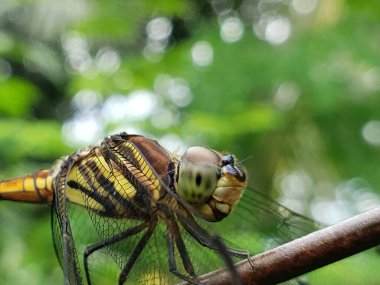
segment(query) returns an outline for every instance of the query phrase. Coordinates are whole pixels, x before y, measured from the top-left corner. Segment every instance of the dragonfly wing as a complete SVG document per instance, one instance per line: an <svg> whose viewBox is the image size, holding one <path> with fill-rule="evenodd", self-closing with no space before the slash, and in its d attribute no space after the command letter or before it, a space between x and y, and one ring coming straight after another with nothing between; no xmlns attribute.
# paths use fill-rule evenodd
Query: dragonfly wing
<svg viewBox="0 0 380 285"><path fill-rule="evenodd" d="M79 266L76 250L72 234L70 222L67 214L66 195L66 183L67 175L72 165L68 163L63 166L61 171L58 175L55 182L55 187L56 191L52 207L52 225L53 239L56 252L58 258L64 273L65 284L75 285L79 285L83 284L82 281Z"/></svg>
<svg viewBox="0 0 380 285"><path fill-rule="evenodd" d="M131 147L123 156L129 158L122 161L123 157L108 153L102 147L95 147L78 159L71 169L67 183L69 196L69 210L70 220L75 223L73 235L77 244L79 254L83 255L87 247L96 244L107 243L107 245L96 251L88 257L88 261L92 283L103 284L100 280L107 274L115 282L120 272L130 259L134 250L147 231L143 230L129 234L128 233L143 223L148 227L152 218L150 202L147 185L157 184L151 175L148 179L144 171L149 169L136 159L136 153ZM141 282L148 279L160 280L155 272L161 268L158 272L163 271L162 261L155 256L163 253L161 249L151 245L157 243L158 237L154 234L146 244L128 276L127 282ZM166 248L166 243L159 242L160 247ZM153 249L146 255L148 247ZM164 282L160 284L168 284Z"/></svg>
<svg viewBox="0 0 380 285"><path fill-rule="evenodd" d="M222 237L230 242L232 246L234 245L247 250L254 254L267 249L290 241L324 227L322 225L289 209L266 196L262 193L247 187L241 200L232 214L224 220L219 223L215 224Z"/></svg>

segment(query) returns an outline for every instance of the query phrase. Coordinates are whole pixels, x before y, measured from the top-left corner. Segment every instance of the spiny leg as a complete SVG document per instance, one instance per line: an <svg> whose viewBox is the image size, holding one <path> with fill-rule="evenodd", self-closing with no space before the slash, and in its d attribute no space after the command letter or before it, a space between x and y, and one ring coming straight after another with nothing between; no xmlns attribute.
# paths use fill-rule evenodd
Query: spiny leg
<svg viewBox="0 0 380 285"><path fill-rule="evenodd" d="M199 227L198 223L191 218L187 217L185 217L182 215L177 215L181 223L181 224L191 236L195 239L203 246L211 249L215 250L219 249L216 246L212 241L215 237L212 236L208 233L200 226ZM249 258L250 256L249 252L248 251L240 250L235 249L224 246L229 254L240 258Z"/></svg>
<svg viewBox="0 0 380 285"><path fill-rule="evenodd" d="M239 257L249 258L249 253L241 251L232 249L226 247L222 240L219 236L211 236L191 218L178 214L177 216L181 222L183 227L203 246L211 249L217 252L222 258L227 268L230 270L232 279L234 284L241 284L241 281L234 265L230 256L233 255Z"/></svg>
<svg viewBox="0 0 380 285"><path fill-rule="evenodd" d="M148 224L148 228L147 230L141 238L138 243L133 250L127 262L123 268L120 274L119 279L119 285L123 285L125 282L128 275L134 264L144 248L148 241L150 239L157 224L157 220L153 220Z"/></svg>
<svg viewBox="0 0 380 285"><path fill-rule="evenodd" d="M175 260L175 250L174 243L177 248L179 253L184 267L187 273L195 278L195 272L189 256L186 247L182 238L179 231L177 223L169 219L168 226L169 230L168 231L167 239L168 243L169 258L168 263L169 261L169 269L173 274L182 279L192 284L200 284L194 281L185 275L178 272Z"/></svg>
<svg viewBox="0 0 380 285"><path fill-rule="evenodd" d="M219 250L220 255L225 263L227 268L230 270L231 274L232 284L238 284L238 285L242 284L242 282L231 259L229 255L228 249L225 245L222 240L219 236L215 236L214 238L213 236L213 242Z"/></svg>
<svg viewBox="0 0 380 285"><path fill-rule="evenodd" d="M126 231L120 233L100 242L89 246L85 248L84 255L84 265L86 277L88 284L89 285L91 285L91 281L89 272L88 261L89 256L96 251L127 238L140 232L146 228L148 226L146 222L131 228Z"/></svg>

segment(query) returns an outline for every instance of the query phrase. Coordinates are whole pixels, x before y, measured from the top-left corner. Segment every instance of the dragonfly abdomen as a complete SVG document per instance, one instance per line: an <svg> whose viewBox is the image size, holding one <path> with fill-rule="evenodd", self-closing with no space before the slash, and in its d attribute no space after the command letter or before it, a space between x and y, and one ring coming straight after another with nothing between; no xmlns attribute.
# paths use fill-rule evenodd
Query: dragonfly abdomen
<svg viewBox="0 0 380 285"><path fill-rule="evenodd" d="M34 203L46 203L51 204L53 197L53 178L51 170L40 170L40 171L21 177L15 178L0 182L0 199Z"/></svg>

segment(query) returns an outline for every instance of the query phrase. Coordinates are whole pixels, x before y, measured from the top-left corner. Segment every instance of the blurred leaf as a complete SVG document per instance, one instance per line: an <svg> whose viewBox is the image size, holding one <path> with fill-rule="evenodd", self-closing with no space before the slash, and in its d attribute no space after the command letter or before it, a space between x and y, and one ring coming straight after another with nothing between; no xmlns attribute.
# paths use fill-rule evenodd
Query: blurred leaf
<svg viewBox="0 0 380 285"><path fill-rule="evenodd" d="M187 119L185 124L183 127L185 132L194 133L196 132L213 134L217 136L221 134L224 136L231 137L245 133L265 132L273 129L279 126L279 115L267 106L257 106L257 105L250 108L246 108L235 114L223 114L217 115L207 114L200 112L193 112Z"/></svg>
<svg viewBox="0 0 380 285"><path fill-rule="evenodd" d="M125 1L111 0L106 5L101 1L97 1L93 2L86 16L73 27L78 31L84 33L91 38L107 38L107 42L114 40L121 40L125 43L132 44L132 41L140 41L144 30L144 21L153 16L171 16L175 15L184 16L189 9L189 1L183 1L168 0L160 1L140 1L136 0L130 1Z"/></svg>
<svg viewBox="0 0 380 285"><path fill-rule="evenodd" d="M19 117L24 116L31 115L31 111L32 107L36 102L39 98L39 96L37 88L27 81L21 79L15 78L10 78L4 82L0 86L0 115L4 115L12 117Z"/></svg>
<svg viewBox="0 0 380 285"><path fill-rule="evenodd" d="M11 120L0 120L0 158L2 163L9 163L16 162L23 159L30 159L40 161L48 161L53 162L64 154L68 154L70 149L64 145L61 139L61 133L60 124L48 121L33 121ZM1 164L0 168L4 166Z"/></svg>

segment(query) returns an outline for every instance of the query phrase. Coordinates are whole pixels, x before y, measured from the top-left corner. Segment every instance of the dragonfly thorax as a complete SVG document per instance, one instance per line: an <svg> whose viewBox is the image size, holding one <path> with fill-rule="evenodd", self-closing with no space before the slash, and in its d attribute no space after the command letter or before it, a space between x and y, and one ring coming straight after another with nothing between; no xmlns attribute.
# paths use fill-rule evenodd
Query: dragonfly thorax
<svg viewBox="0 0 380 285"><path fill-rule="evenodd" d="M244 171L239 167L234 164L234 159L232 155L224 155L213 150L201 147L190 147L182 157L179 163L177 190L178 194L187 202L191 204L201 215L205 219L211 221L218 221L229 215L241 197L243 190L246 185L246 176Z"/></svg>

